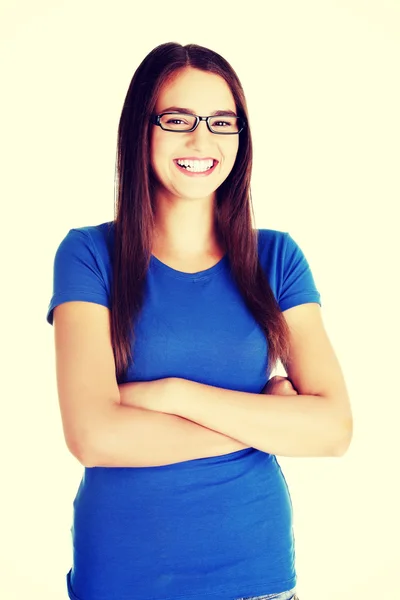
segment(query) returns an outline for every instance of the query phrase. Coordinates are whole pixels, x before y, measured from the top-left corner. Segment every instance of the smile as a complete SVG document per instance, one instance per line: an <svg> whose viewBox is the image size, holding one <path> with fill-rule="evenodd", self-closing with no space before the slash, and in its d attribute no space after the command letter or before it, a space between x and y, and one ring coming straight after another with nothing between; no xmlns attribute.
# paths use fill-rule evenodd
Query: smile
<svg viewBox="0 0 400 600"><path fill-rule="evenodd" d="M179 165L177 158L173 162L182 174L191 177L206 177L210 175L215 169L219 161L214 160L211 167L211 161L206 161L178 160L184 164Z"/></svg>

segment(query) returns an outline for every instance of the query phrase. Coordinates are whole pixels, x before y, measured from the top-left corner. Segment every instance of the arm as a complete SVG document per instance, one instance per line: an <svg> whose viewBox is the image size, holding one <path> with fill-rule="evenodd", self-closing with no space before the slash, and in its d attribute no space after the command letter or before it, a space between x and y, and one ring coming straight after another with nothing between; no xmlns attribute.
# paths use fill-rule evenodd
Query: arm
<svg viewBox="0 0 400 600"><path fill-rule="evenodd" d="M324 396L304 395L291 396L271 395L264 395L228 390L182 379L175 379L175 401L167 408L173 414L179 415L229 436L236 436L244 443L267 453L291 457L326 456L330 457L342 454L344 446L348 443L348 432L345 427L343 417L339 411L336 400Z"/></svg>
<svg viewBox="0 0 400 600"><path fill-rule="evenodd" d="M178 378L170 378L170 392L162 398L156 394L137 394L132 400L140 405L142 401L149 410L178 415L241 441L245 444L268 453L286 456L340 456L348 449L352 435L352 416L346 387L340 367L323 326L319 304L309 303L283 311L290 330L290 351L286 369L289 377L299 394L295 396L275 395L261 395L224 389Z"/></svg>
<svg viewBox="0 0 400 600"><path fill-rule="evenodd" d="M120 404L116 405L116 413L106 420L111 425L101 436L101 442L96 446L101 448L87 466L157 466L196 459L227 454L251 447L222 433L218 432L176 415L138 408L137 404L147 405L151 398L156 398L159 404L167 403L166 396L174 392L174 387L169 379L144 382L132 382L119 385L120 397ZM287 378L273 377L265 387L265 393L274 394L296 394Z"/></svg>
<svg viewBox="0 0 400 600"><path fill-rule="evenodd" d="M170 415L116 403L110 410L107 416L103 421L103 426L98 426L95 440L89 445L88 455L80 460L87 467L147 467L158 466L231 453L248 447L236 440L175 415ZM126 394L126 388L128 384L124 384L125 394L121 393L121 400ZM149 386L154 382L147 382ZM160 387L156 392L160 393Z"/></svg>
<svg viewBox="0 0 400 600"><path fill-rule="evenodd" d="M290 380L298 392L298 396L260 395L222 389L186 380L175 380L176 395L171 394L168 412L179 415L230 436L265 452L286 456L342 456L351 443L353 421L348 393L340 366L324 327L320 307L317 303L307 303L290 308L283 313L290 331L289 342L289 357L285 367Z"/></svg>

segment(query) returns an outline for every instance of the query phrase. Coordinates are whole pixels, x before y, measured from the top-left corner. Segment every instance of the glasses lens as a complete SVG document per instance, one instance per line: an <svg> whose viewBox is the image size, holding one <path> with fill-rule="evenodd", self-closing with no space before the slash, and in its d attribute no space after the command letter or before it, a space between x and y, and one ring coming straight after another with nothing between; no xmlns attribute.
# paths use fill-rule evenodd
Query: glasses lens
<svg viewBox="0 0 400 600"><path fill-rule="evenodd" d="M160 121L161 124L164 129L174 131L186 131L192 129L196 121L195 117L187 114L180 114L176 113L174 114L165 114L161 116Z"/></svg>
<svg viewBox="0 0 400 600"><path fill-rule="evenodd" d="M175 113L173 114L165 114L160 117L160 122L163 129L173 131L187 131L193 128L196 120L194 116L183 113ZM241 128L241 119L238 117L233 117L229 115L214 116L210 120L210 124L211 130L215 133L229 134L230 133L237 133Z"/></svg>
<svg viewBox="0 0 400 600"><path fill-rule="evenodd" d="M237 133L241 127L240 122L240 118L227 115L220 115L222 116L217 116L210 119L210 126L212 130L216 133L220 133L224 134L229 133Z"/></svg>

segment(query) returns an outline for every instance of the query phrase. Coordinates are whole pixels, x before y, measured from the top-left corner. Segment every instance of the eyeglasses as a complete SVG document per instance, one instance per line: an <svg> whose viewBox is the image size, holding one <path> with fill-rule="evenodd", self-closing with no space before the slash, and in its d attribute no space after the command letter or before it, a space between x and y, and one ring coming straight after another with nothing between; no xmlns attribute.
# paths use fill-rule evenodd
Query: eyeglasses
<svg viewBox="0 0 400 600"><path fill-rule="evenodd" d="M206 117L185 113L168 112L158 115L151 115L150 122L155 125L160 126L164 131L181 132L191 132L195 130L200 121L206 121L208 129L211 133L225 135L239 134L244 128L246 124L243 118L229 115L210 116Z"/></svg>

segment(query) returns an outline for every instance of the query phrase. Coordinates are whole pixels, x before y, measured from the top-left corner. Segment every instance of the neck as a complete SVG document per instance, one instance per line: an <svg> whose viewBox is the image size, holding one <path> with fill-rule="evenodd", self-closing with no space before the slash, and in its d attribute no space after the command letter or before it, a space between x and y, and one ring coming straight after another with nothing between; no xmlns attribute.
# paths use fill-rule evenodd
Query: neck
<svg viewBox="0 0 400 600"><path fill-rule="evenodd" d="M165 198L158 200L155 218L153 245L155 249L165 255L188 257L193 257L212 254L219 254L220 246L216 229L214 203L212 198L200 199L190 199L174 198L173 203Z"/></svg>

